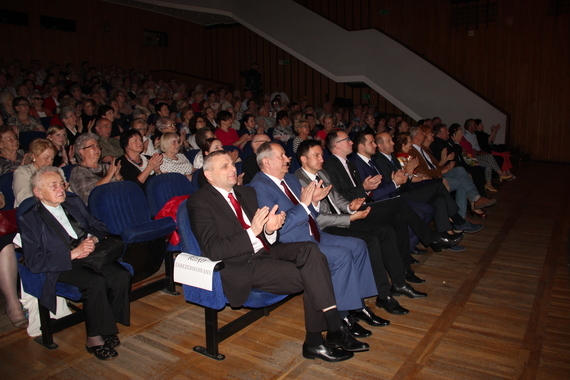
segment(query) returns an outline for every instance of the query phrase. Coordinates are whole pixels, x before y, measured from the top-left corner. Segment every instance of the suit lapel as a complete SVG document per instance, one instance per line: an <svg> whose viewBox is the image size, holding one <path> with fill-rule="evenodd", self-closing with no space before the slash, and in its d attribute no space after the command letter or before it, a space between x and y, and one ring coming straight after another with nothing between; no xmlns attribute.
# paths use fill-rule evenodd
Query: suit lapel
<svg viewBox="0 0 570 380"><path fill-rule="evenodd" d="M237 225L241 229L242 227L233 209L223 197L220 192L215 189L214 187L209 184L205 185L210 192L212 196L214 201L211 207L215 207L218 208L219 212L223 214Z"/></svg>

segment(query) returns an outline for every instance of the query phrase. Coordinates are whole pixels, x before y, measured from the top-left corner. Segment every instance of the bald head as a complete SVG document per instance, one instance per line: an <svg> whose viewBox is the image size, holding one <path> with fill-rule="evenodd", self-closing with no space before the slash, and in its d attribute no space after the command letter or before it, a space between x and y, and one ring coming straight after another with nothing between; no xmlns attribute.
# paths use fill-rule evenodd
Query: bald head
<svg viewBox="0 0 570 380"><path fill-rule="evenodd" d="M375 138L378 149L381 152L388 155L392 154L394 151L394 143L389 133L383 132L378 134L377 134Z"/></svg>

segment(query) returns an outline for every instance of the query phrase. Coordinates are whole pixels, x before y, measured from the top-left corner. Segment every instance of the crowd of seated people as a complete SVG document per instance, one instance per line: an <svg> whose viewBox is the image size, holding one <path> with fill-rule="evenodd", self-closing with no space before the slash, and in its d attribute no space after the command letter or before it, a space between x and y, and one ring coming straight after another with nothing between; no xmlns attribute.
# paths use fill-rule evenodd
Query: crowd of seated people
<svg viewBox="0 0 570 380"><path fill-rule="evenodd" d="M413 125L409 118L380 114L374 105L360 104L348 109L328 103L313 107L304 98L292 103L283 91L256 96L249 90L243 92L197 86L192 90L173 79L166 81L147 73L83 63L78 71L70 63L63 72L57 64L44 71L36 60L32 66L0 87L0 173L14 172L13 189L17 205L34 194L44 205L54 208L70 202L85 230L104 236L106 229L91 218L84 207L94 187L114 181L132 181L144 188L149 177L172 172L181 173L199 189L199 197L230 205L242 224L241 212L231 200L218 200L215 192L235 194L249 205L243 210L248 242L242 241L242 231L233 227L215 234L221 241L241 237L238 246L260 259L287 261L286 256L273 256L264 244L274 245L273 231L280 230L280 242L295 244L309 240L311 249L323 252L331 264L322 274L328 276L337 302L312 300L325 313L327 339L308 324L303 356L331 361L347 360L355 352L369 349L367 344L356 340L373 334L357 323L361 320L373 327L388 326L390 322L374 314L363 299L375 296L377 308L392 314L409 313L393 296L403 295L414 299L428 296L410 285L424 282L412 269L418 262L412 255L447 249L457 252L466 249L458 245L465 233L477 233L483 226L466 219L468 211L482 218L496 201L487 197L486 191L495 192L492 174L498 172L500 180L514 179L506 147L493 144L499 125L486 134L481 120L467 119L464 130L456 123L449 128L438 118L422 120ZM102 360L114 358L118 341L115 320L128 325L128 305L107 306L114 323L100 322L105 328L87 326L87 350ZM8 302L8 314L15 327L26 327L14 300L14 264L6 258L14 253L9 240L0 246L0 284ZM67 258L52 269L37 256L29 262L35 271L78 271L73 259L89 253L93 247L89 237L73 248L56 253ZM257 287L281 292L303 289L313 295L312 284L299 269L287 268L295 273L299 286L292 288ZM337 264L346 259L344 250L350 251L351 266L360 272L339 274ZM30 144L27 152L21 149L19 138L30 132L45 133ZM199 235L204 226L198 220L198 239L208 257L211 235ZM29 237L23 239L39 255L48 248ZM62 173L54 168L72 166L68 189ZM25 214L29 224L22 232L40 222L35 215ZM76 283L76 275L56 277L58 281ZM65 189L79 196L65 200ZM196 217L204 217L200 211L188 209ZM124 271L115 267L115 272L124 280ZM227 294L232 306L239 299ZM235 165L242 160L240 176ZM241 183L252 185L244 191ZM263 273L261 262L255 268Z"/></svg>

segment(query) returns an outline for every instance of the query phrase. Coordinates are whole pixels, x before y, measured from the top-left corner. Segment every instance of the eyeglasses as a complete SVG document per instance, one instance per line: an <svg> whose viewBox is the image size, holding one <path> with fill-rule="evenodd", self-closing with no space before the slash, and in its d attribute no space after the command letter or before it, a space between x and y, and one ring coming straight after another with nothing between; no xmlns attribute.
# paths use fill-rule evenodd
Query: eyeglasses
<svg viewBox="0 0 570 380"><path fill-rule="evenodd" d="M339 143L350 140L350 138L348 137L337 141L337 142L334 144Z"/></svg>
<svg viewBox="0 0 570 380"><path fill-rule="evenodd" d="M98 144L94 144L87 146L83 148L80 149L87 149L94 148L100 150L101 148L102 147Z"/></svg>

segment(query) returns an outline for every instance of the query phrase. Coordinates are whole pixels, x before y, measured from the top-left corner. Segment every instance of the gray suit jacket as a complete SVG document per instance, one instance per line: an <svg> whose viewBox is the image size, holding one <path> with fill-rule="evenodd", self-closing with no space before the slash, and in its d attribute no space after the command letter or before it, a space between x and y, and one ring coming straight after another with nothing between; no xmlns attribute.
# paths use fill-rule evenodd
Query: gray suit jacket
<svg viewBox="0 0 570 380"><path fill-rule="evenodd" d="M331 210L328 202L320 201L320 213L317 219L319 226L323 229L327 227L339 227L348 228L350 225L350 214L348 214L348 208L349 202L339 193L333 187L328 196L331 202L340 210L341 214L337 214L332 210ZM300 181L303 187L308 185L311 180L307 175L302 168L298 168L294 173ZM324 186L329 186L331 182L327 172L323 169L317 173L323 181Z"/></svg>

